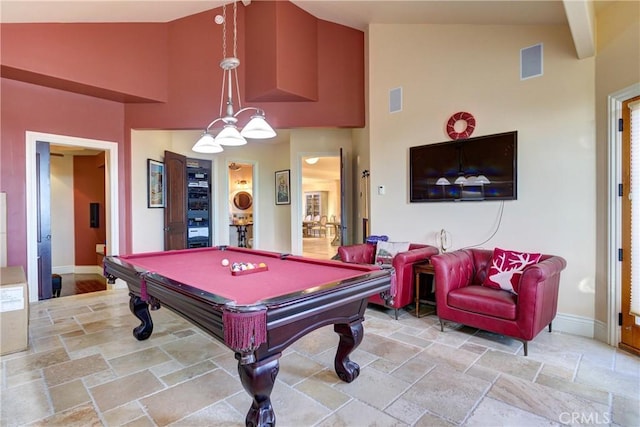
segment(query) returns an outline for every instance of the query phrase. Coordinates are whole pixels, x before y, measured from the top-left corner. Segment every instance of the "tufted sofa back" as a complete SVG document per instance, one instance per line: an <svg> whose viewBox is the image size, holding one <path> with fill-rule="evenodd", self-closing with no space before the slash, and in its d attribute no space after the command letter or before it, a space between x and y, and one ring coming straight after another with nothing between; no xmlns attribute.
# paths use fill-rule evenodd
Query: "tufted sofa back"
<svg viewBox="0 0 640 427"><path fill-rule="evenodd" d="M376 249L376 245L364 243L365 244L358 244L346 246L340 246L338 249L338 254L343 262L363 264L373 264Z"/></svg>

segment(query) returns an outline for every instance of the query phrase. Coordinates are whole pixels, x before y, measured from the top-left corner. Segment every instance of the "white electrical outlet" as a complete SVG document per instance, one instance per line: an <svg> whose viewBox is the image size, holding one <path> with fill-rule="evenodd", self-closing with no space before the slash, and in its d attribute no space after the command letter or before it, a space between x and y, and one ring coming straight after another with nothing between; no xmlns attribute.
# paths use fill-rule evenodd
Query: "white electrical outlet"
<svg viewBox="0 0 640 427"><path fill-rule="evenodd" d="M384 185L380 185L379 187L378 185L378 195L384 195L385 193L385 187Z"/></svg>

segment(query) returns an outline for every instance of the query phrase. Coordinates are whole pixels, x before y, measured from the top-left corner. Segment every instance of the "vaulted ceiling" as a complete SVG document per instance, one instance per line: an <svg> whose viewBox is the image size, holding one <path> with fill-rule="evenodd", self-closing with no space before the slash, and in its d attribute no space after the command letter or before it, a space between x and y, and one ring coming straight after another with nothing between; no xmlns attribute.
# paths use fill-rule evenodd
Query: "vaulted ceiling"
<svg viewBox="0 0 640 427"><path fill-rule="evenodd" d="M489 25L502 24L509 25L568 24L571 29L579 59L595 54L594 39L594 10L605 7L608 1L576 0L551 0L495 1L473 0L466 1L434 0L385 1L381 0L358 1L344 0L291 0L295 4L320 19L363 30L371 23L406 24L466 24ZM74 1L54 0L44 1L0 0L0 23L24 22L167 22L217 7L230 2L221 0L166 0L160 1L126 0L96 0ZM241 0L247 6L253 0Z"/></svg>

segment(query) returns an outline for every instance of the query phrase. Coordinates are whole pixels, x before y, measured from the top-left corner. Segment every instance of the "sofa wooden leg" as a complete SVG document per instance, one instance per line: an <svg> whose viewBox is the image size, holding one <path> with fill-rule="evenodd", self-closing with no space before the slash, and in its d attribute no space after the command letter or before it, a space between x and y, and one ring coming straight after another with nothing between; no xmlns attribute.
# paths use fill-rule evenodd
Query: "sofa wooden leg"
<svg viewBox="0 0 640 427"><path fill-rule="evenodd" d="M550 322L548 326L548 332L551 333L552 331L552 322Z"/></svg>
<svg viewBox="0 0 640 427"><path fill-rule="evenodd" d="M395 308L395 320L398 320L398 310L399 309Z"/></svg>
<svg viewBox="0 0 640 427"><path fill-rule="evenodd" d="M442 319L439 319L441 328L441 332L444 332L444 323Z"/></svg>
<svg viewBox="0 0 640 427"><path fill-rule="evenodd" d="M523 345L524 355L525 357L528 356L528 343L527 341L523 341Z"/></svg>

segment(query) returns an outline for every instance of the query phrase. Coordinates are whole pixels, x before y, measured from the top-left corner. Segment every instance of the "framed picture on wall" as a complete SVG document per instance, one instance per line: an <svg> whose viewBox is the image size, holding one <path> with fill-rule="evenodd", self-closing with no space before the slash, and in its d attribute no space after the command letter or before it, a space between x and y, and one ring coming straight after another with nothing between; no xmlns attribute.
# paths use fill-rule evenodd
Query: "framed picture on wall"
<svg viewBox="0 0 640 427"><path fill-rule="evenodd" d="M164 177L165 173L164 167L164 163L150 159L147 159L147 172L148 208L165 208L165 181Z"/></svg>
<svg viewBox="0 0 640 427"><path fill-rule="evenodd" d="M276 205L287 205L291 203L290 188L290 170L283 170L281 171L276 171L275 174L276 200Z"/></svg>

